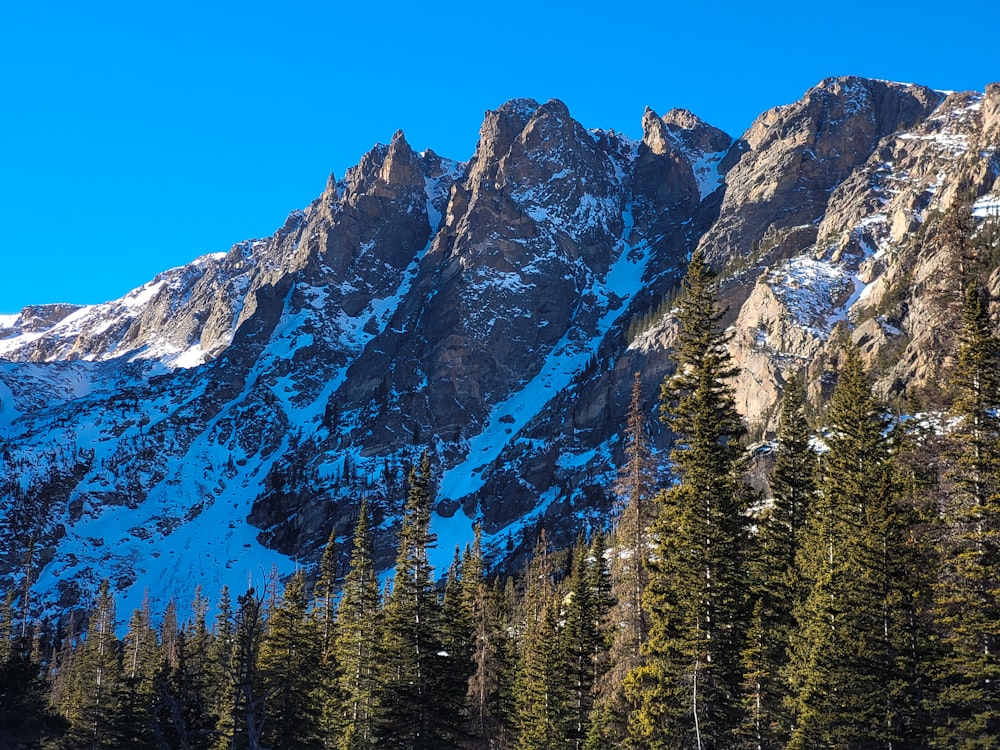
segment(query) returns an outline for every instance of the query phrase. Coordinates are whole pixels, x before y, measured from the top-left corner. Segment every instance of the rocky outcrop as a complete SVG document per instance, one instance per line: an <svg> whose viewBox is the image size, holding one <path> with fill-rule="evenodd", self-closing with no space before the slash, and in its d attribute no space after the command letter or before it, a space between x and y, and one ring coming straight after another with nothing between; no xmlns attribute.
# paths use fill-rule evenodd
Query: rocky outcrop
<svg viewBox="0 0 1000 750"><path fill-rule="evenodd" d="M722 273L739 405L756 435L768 434L784 382L804 369L817 407L832 381L828 373L847 337L880 372L879 387L891 398L930 393L949 366L950 328L941 322L950 262L937 237L940 218L957 197L978 201L974 219L987 237L1000 176L1000 88L947 96L922 87L847 77L825 80L797 102L763 113L737 142L685 110L644 113L641 140L583 127L560 101L513 100L485 114L475 154L466 165L411 148L401 132L376 147L268 238L249 241L165 273L122 299L97 306L43 305L0 320L0 549L15 549L24 536L38 541L38 601L71 601L98 575L109 575L132 607L152 580L162 599L189 594L190 584L243 586L256 568L313 561L332 530L346 542L363 496L375 510L381 564L389 565L409 465L428 448L437 466L442 565L479 519L495 559L516 559L543 525L553 540L569 540L582 523L601 524L607 516L633 374L639 371L657 449L667 451L671 437L655 418L658 384L671 370L676 327L669 305L690 253L700 245ZM10 576L18 563L8 554L0 568Z"/></svg>
<svg viewBox="0 0 1000 750"><path fill-rule="evenodd" d="M825 79L796 103L770 110L758 117L735 148L740 157L726 174L726 192L718 221L700 241L707 257L721 263L733 255L744 256L788 228L811 224L822 219L831 192L857 168L866 162L882 137L923 119L940 103L942 96L926 88L851 77ZM800 247L787 247L785 253L799 252Z"/></svg>
<svg viewBox="0 0 1000 750"><path fill-rule="evenodd" d="M954 343L954 323L942 309L942 299L955 292L947 288L954 276L947 267L952 261L935 237L941 215L963 196L989 193L1000 170L986 123L983 94L948 94L930 114L881 138L869 157L831 190L823 213L803 240L775 254L763 240L758 251L770 260L739 309L734 348L743 371L737 384L744 413L764 430L774 426L774 407L786 377L803 368L810 376L812 399L821 399L823 363L833 360L848 335L880 374L880 387L888 398L899 399L934 388L944 375Z"/></svg>

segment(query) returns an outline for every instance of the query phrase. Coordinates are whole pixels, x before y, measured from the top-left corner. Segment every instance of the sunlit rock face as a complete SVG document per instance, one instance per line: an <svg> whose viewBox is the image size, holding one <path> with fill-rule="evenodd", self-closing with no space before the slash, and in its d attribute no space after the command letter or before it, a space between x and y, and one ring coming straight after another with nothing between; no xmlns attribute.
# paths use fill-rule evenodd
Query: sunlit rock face
<svg viewBox="0 0 1000 750"><path fill-rule="evenodd" d="M739 406L757 435L768 434L785 380L804 369L815 404L823 398L838 351L850 337L878 370L881 391L897 397L933 384L947 366L951 332L936 324L944 274L934 224L957 196L973 202L976 224L986 228L1000 205L1000 89L948 95L917 86L854 78L824 80L797 102L765 112L737 141L683 109L637 116L641 139L581 126L560 101L513 100L485 114L476 151L467 163L412 149L401 132L376 147L273 234L164 272L120 300L94 306L40 305L0 319L0 571L10 579L23 575L24 549L33 540L32 576L37 606L73 604L103 577L109 577L128 607L138 605L147 587L161 607L172 596L184 601L199 582L210 596L225 584L238 591L276 565L281 574L314 562L332 530L347 548L362 497L375 509L380 564L388 567L410 464L428 450L436 468L439 573L479 521L493 562L513 567L542 527L558 543L607 522L633 373L640 373L653 439L664 458L671 438L654 417L658 384L669 371L676 330L670 302L692 251L700 247L721 274Z"/></svg>

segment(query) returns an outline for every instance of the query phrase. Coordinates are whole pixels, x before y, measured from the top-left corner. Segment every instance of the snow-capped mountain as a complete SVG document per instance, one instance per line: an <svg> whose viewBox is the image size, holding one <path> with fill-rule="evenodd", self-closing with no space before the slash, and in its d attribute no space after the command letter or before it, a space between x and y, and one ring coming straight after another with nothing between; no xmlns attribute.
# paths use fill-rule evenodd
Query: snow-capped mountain
<svg viewBox="0 0 1000 750"><path fill-rule="evenodd" d="M581 126L559 101L514 100L485 115L476 152L467 164L412 150L401 133L376 148L269 238L248 241L164 273L117 301L94 306L42 305L0 319L0 570L10 579L23 575L25 550L34 542L31 570L37 602L72 604L107 575L131 609L147 589L157 605L200 584L209 595L314 561L330 532L349 537L362 496L376 507L384 565L392 562L391 535L404 497L406 469L424 449L432 451L439 476L435 522L439 571L480 520L495 560L514 559L543 526L558 539L606 518L633 371L640 372L652 415L658 381L669 371L673 321L663 304L698 246L723 273L739 363L739 401L750 423L766 429L785 377L805 366L819 390L825 365L845 330L882 369L886 392L899 393L931 383L942 363L927 290L935 280L935 255L923 229L959 195L972 196L979 222L993 221L1000 198L1000 85L979 94L945 94L917 86L853 78L825 80L798 102L763 113L737 141L683 110L644 114L642 140Z"/></svg>

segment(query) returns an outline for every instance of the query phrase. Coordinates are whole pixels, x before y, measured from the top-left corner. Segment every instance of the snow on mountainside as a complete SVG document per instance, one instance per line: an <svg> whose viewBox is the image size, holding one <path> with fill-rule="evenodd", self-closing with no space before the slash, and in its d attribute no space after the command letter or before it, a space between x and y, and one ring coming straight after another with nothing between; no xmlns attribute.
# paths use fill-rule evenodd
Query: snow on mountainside
<svg viewBox="0 0 1000 750"><path fill-rule="evenodd" d="M217 265L227 254L219 253L197 259L187 266L170 270L118 300L84 307L60 306L45 306L57 313L40 326L36 307L0 322L0 356L13 359L42 357L45 362L78 359L88 361L103 361L129 355L136 359L155 359L170 367L191 367L203 363L209 355L198 342L179 340L174 330L157 330L154 335L142 337L129 333L135 330L153 303L164 297L179 298L190 294L190 287L208 273L208 266ZM60 307L64 314L57 314Z"/></svg>
<svg viewBox="0 0 1000 750"><path fill-rule="evenodd" d="M850 335L872 361L884 364L886 391L929 383L940 366L928 290L939 275L932 246L935 221L958 194L967 197L982 228L998 216L1000 89L946 96L922 87L852 78L824 80L798 102L764 113L737 142L684 110L643 114L641 141L579 125L560 101L514 100L485 115L476 152L467 164L412 150L401 133L371 151L274 234L165 272L120 300L94 306L42 305L0 319L0 574L19 577L28 539L36 542L32 574L37 603L69 605L86 597L100 577L110 577L128 612L148 589L156 609L200 583L210 597L224 584L235 590L314 561L331 530L347 544L361 497L367 497L376 515L380 565L389 566L409 465L430 449L439 476L435 563L441 573L479 520L495 563L515 561L543 526L557 542L608 518L615 465L621 460L618 436L634 373L639 371L651 411L658 382L669 370L674 321L660 311L698 245L724 273L723 297L730 306L739 403L751 423L766 431L785 378L804 367L821 390L823 368ZM670 440L653 421L658 449Z"/></svg>

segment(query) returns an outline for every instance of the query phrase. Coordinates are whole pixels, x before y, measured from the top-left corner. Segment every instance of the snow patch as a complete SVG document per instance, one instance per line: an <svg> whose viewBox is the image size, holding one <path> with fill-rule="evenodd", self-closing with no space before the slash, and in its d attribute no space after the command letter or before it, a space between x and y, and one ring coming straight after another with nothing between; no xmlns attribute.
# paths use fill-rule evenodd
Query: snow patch
<svg viewBox="0 0 1000 750"><path fill-rule="evenodd" d="M576 375L584 369L603 338L627 307L627 299L639 288L649 259L648 247L645 240L633 246L627 242L634 223L630 204L622 214L624 229L618 247L618 258L604 279L593 279L589 293L605 306L605 312L592 335L571 327L547 356L539 372L505 400L494 406L482 431L470 439L465 459L444 473L438 486L438 495L443 500L458 500L483 488L485 469L497 460L504 449L544 407L553 398L568 387ZM463 535L465 540L471 539L472 522L460 508L449 520L436 513L432 516L432 529L443 537ZM578 460L583 466L592 456L581 455L576 457L565 457L566 461ZM620 304L611 305L611 296L616 297Z"/></svg>
<svg viewBox="0 0 1000 750"><path fill-rule="evenodd" d="M1000 217L1000 195L991 193L976 200L973 206L973 216L979 218L996 217Z"/></svg>
<svg viewBox="0 0 1000 750"><path fill-rule="evenodd" d="M727 151L706 153L699 155L695 154L689 155L693 172L699 188L700 199L703 200L723 184L724 178L719 172L719 166Z"/></svg>

